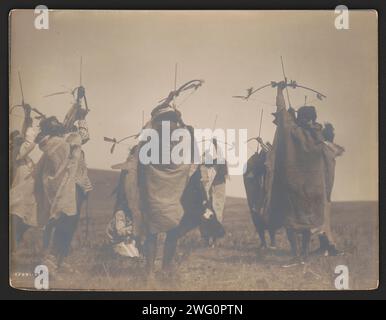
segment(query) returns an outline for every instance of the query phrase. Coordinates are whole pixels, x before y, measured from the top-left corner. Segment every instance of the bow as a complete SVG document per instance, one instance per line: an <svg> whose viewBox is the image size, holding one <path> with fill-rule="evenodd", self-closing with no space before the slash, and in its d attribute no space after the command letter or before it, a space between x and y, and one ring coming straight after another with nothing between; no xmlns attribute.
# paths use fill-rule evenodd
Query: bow
<svg viewBox="0 0 386 320"><path fill-rule="evenodd" d="M82 84L82 56L80 62L80 69L79 86L69 91L63 91L57 92L50 94L44 96L44 98L58 95L67 94L71 94L74 98L75 101L71 108L66 115L63 124L66 130L66 131L70 131L75 122L78 118L79 113L82 112L82 101L84 101L85 109L85 114L87 114L90 110L88 106L85 87Z"/></svg>
<svg viewBox="0 0 386 320"><path fill-rule="evenodd" d="M78 104L80 104L82 99L84 99L85 105L87 112L91 111L90 110L88 106L87 99L85 93L85 87L81 85L79 86L74 88L74 89L67 91L61 91L50 94L43 96L45 98L58 95L67 94L71 94L74 98Z"/></svg>
<svg viewBox="0 0 386 320"><path fill-rule="evenodd" d="M195 79L197 80L191 80L180 86L178 89L171 91L167 97L158 102L163 104L161 105L168 105L177 97L183 92L186 91L193 89L192 93L191 94L196 91L199 87L201 87L204 82L204 80L199 80ZM184 102L186 101L183 101L180 105Z"/></svg>
<svg viewBox="0 0 386 320"><path fill-rule="evenodd" d="M139 133L133 134L131 135L118 140L119 139L114 138L104 137L104 141L109 143L113 143L112 148L111 146L110 153L112 154L114 152L116 145L122 143L122 142L131 138L137 139L140 135L142 131L145 127L144 120L144 111L142 111L142 127Z"/></svg>
<svg viewBox="0 0 386 320"><path fill-rule="evenodd" d="M32 111L39 115L34 117L37 119L47 118L46 117L46 115L44 114L36 108L30 106L29 104L23 103L24 104L15 105L10 109L10 113L17 107L23 108L23 109L25 113L26 117L28 117L31 111Z"/></svg>
<svg viewBox="0 0 386 320"><path fill-rule="evenodd" d="M27 128L32 125L31 110L39 115L34 117L37 119L46 118L46 116L36 108L31 107L29 104L25 103L23 90L20 72L18 72L19 86L20 86L21 94L22 99L21 104L15 105L11 107L9 113L11 114L14 109L18 107L22 108L24 112L24 118L22 130L22 135L25 136Z"/></svg>
<svg viewBox="0 0 386 320"><path fill-rule="evenodd" d="M267 152L271 150L272 149L272 145L268 142L264 143L261 137L254 137L249 139L248 138L247 143L248 143L254 140L256 140L258 144L259 145L260 145L265 152Z"/></svg>
<svg viewBox="0 0 386 320"><path fill-rule="evenodd" d="M220 144L221 144L225 145L229 147L227 150L231 150L235 148L235 143L233 143L231 144L224 141L220 140L215 137L208 139L204 139L196 143L200 144L204 142L211 141L215 148L217 149L217 145Z"/></svg>
<svg viewBox="0 0 386 320"><path fill-rule="evenodd" d="M112 148L111 146L110 153L112 154L114 152L116 145L122 143L122 142L131 138L136 138L140 135L139 134L135 134L123 138L119 140L118 140L115 138L104 137L104 141L107 142L113 143Z"/></svg>
<svg viewBox="0 0 386 320"><path fill-rule="evenodd" d="M247 89L247 94L244 96L240 95L236 96L233 96L233 98L239 98L244 100L248 100L252 95L265 88L271 87L274 88L278 86L279 82L273 81L269 82L271 83L266 84L255 89L252 87ZM318 91L309 87L302 85L298 84L296 81L292 80L290 82L286 81L285 83L285 87L288 88L288 87L294 89L299 88L310 91L316 94L316 98L320 100L323 100L327 96Z"/></svg>

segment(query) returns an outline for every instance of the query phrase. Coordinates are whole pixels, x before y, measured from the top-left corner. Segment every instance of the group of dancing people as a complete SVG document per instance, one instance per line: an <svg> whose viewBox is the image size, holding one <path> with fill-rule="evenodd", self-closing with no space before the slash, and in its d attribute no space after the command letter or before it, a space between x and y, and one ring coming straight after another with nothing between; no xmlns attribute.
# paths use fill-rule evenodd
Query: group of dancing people
<svg viewBox="0 0 386 320"><path fill-rule="evenodd" d="M259 136L257 152L248 160L244 175L244 181L249 209L263 248L276 249L276 231L285 227L293 258L296 263L302 263L309 256L311 236L318 235L320 242L319 252L325 255L339 255L344 253L337 249L331 229L330 212L335 170L335 159L345 150L334 142L334 127L328 123L323 126L317 122L317 112L314 106L303 106L296 110L286 107L283 91L288 83L281 82L277 84L276 111L273 115L276 131L272 144L265 142ZM154 276L159 234L166 233L162 263L162 269L166 274L173 275L174 259L179 239L192 229L199 228L206 246L216 246L216 240L224 236L225 232L222 221L225 204L225 188L228 176L227 163L218 162L215 155L210 163L170 164L159 163L142 164L139 155L143 142L138 142L130 150L126 160L112 169L121 171L114 191L116 199L112 215L106 228L106 235L115 254L131 258L146 257L146 274L150 277ZM28 104L24 106L26 116L21 130L13 130L10 135L10 213L12 252L16 252L27 230L31 228L40 228L43 232L41 259L51 270L73 270L72 266L66 262L84 205L93 189L88 173L83 146L90 139L86 117L88 112L78 100L61 123L55 116L40 118L37 122L31 115ZM142 127L155 129L163 139L162 123L168 122L172 132L183 127L193 133L194 128L183 121L181 112L173 104L173 90L169 96L153 109L150 120ZM39 160L35 164L30 155L37 146L41 152ZM265 231L269 231L271 241L268 246L265 237ZM219 142L213 138L214 150L220 150ZM169 145L171 151L174 142Z"/></svg>

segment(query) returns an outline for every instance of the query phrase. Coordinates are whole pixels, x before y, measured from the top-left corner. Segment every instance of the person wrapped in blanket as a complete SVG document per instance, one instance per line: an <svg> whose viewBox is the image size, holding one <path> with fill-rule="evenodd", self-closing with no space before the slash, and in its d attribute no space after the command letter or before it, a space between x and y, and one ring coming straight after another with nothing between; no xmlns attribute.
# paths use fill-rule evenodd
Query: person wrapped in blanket
<svg viewBox="0 0 386 320"><path fill-rule="evenodd" d="M134 235L133 216L128 204L124 185L126 177L128 173L128 168L121 167L121 170L117 186L114 192L116 196L116 200L113 212L113 216L106 229L106 233L115 253L121 256L133 258L140 256L137 246L137 242ZM135 147L131 149L129 157L133 155L135 151Z"/></svg>
<svg viewBox="0 0 386 320"><path fill-rule="evenodd" d="M339 256L344 254L344 251L337 249L335 239L331 227L331 198L335 177L336 158L342 156L345 151L344 147L339 145L334 142L335 136L335 129L331 123L325 123L322 133L324 139L323 154L325 170L326 190L327 200L324 217L324 223L319 233L320 247L316 252L325 256Z"/></svg>
<svg viewBox="0 0 386 320"><path fill-rule="evenodd" d="M263 214L260 212L264 212L264 205L267 201L269 194L270 177L272 176L271 159L272 145L268 142L265 143L261 137L257 137L258 146L256 151L248 160L246 169L243 177L247 198L249 208L254 225L261 242L261 248L265 249L267 248L275 250L276 248L276 228L269 214ZM270 244L267 243L265 236L265 231L268 231L270 238ZM261 150L259 152L259 146L261 146Z"/></svg>
<svg viewBox="0 0 386 320"><path fill-rule="evenodd" d="M199 227L201 236L204 240L206 246L213 247L215 246L217 240L225 235L225 231L221 223L222 223L223 212L225 204L225 187L228 176L228 169L224 158L224 163L220 163L218 160L217 153L221 153L221 149L218 145L218 141L214 137L213 143L215 154L212 155L209 149L204 155L205 163L201 165L199 170L201 183L204 191L203 197L204 201L203 204L206 209L204 214L202 216L201 223Z"/></svg>
<svg viewBox="0 0 386 320"><path fill-rule="evenodd" d="M80 215L81 207L92 187L91 183L88 177L84 153L81 146L89 140L88 128L85 119L87 111L80 108L77 117L77 126L73 126L69 133L56 117L50 117L41 121L40 126L41 131L35 139L43 153L37 165L35 177L35 194L37 201L40 224L44 226L43 243L45 251L43 262L53 271L62 268L73 269L63 260L68 256L72 240L77 227Z"/></svg>
<svg viewBox="0 0 386 320"><path fill-rule="evenodd" d="M25 233L29 228L38 226L36 201L34 193L34 174L35 165L30 155L36 145L34 141L37 133L37 128L33 126L31 121L31 125L25 130L24 136L20 131L16 130L12 131L10 135L10 178L10 210L11 232L12 241L11 242L11 250L14 252L21 241Z"/></svg>
<svg viewBox="0 0 386 320"><path fill-rule="evenodd" d="M276 128L273 147L275 154L274 166L275 170L272 186L272 193L270 206L271 213L282 217L282 224L286 229L291 249L292 260L287 266L305 262L308 258L312 234L321 229L325 221L325 211L327 203L326 176L325 171L324 152L325 140L322 134L322 126L317 121L317 114L315 106L303 106L298 109L295 119L292 108L287 109L283 93L286 86L286 82L280 82L277 87L276 104L278 110L274 113Z"/></svg>

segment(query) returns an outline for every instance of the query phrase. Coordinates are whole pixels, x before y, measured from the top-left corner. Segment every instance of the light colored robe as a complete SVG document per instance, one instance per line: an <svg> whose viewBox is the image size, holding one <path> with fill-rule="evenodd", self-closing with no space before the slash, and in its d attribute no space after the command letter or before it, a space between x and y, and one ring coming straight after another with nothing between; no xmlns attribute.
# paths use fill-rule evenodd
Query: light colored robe
<svg viewBox="0 0 386 320"><path fill-rule="evenodd" d="M69 216L76 215L77 211L76 200L76 187L75 180L77 169L77 158L71 156L71 147L64 137L45 137L39 146L43 154L37 165L35 187L35 192L38 204L39 220L39 224L44 225L51 219L56 219L63 213Z"/></svg>
<svg viewBox="0 0 386 320"><path fill-rule="evenodd" d="M338 145L337 145L332 142L324 141L323 152L325 168L326 190L327 198L327 202L325 207L324 218L324 223L321 229L320 228L320 233L324 233L327 237L330 243L334 244L335 242L333 233L331 227L331 196L335 177L335 173L336 157L342 156L344 149Z"/></svg>
<svg viewBox="0 0 386 320"><path fill-rule="evenodd" d="M207 167L203 165L200 166L201 176L201 182L205 190L206 194L206 198L211 202L211 206L215 213L218 221L221 222L223 221L223 213L225 205L226 195L226 182L227 176L219 176L219 165Z"/></svg>
<svg viewBox="0 0 386 320"><path fill-rule="evenodd" d="M84 152L81 147L90 139L89 134L87 122L84 120L78 120L78 128L76 132L69 133L66 137L66 141L70 144L72 156L77 158L78 160L77 170L75 180L76 178L76 183L82 190L85 194L93 189L92 184L88 176L88 171Z"/></svg>
<svg viewBox="0 0 386 320"><path fill-rule="evenodd" d="M37 208L34 190L34 175L35 165L33 161L29 156L35 146L34 140L36 136L36 131L31 127L27 129L25 140L21 146L16 159L16 163L9 164L16 167L15 174L10 191L9 199L10 201L10 214L16 215L22 219L24 223L30 226L38 226L37 217Z"/></svg>

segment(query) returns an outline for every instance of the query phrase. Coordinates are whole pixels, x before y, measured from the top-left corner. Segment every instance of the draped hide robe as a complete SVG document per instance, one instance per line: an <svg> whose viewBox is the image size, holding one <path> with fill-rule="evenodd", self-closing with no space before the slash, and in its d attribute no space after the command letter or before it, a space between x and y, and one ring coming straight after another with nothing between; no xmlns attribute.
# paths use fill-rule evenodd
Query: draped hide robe
<svg viewBox="0 0 386 320"><path fill-rule="evenodd" d="M14 160L10 163L11 169L14 173L10 190L10 213L21 218L24 223L30 226L38 226L38 218L36 201L34 191L34 176L35 164L29 156L29 154L35 146L34 140L36 135L35 131L31 126L27 131L25 140L21 146L19 152L11 159Z"/></svg>
<svg viewBox="0 0 386 320"><path fill-rule="evenodd" d="M64 137L46 137L39 145L43 153L36 167L35 178L35 192L38 208L38 221L39 225L44 225L51 219L57 219L63 213L69 216L75 216L77 213L76 185L81 181L85 180L89 181L87 177L87 170L84 163L84 155L81 149L82 139L80 135L74 132ZM87 183L87 191L91 189L91 184Z"/></svg>
<svg viewBox="0 0 386 320"><path fill-rule="evenodd" d="M243 178L245 188L247 197L248 205L253 218L257 215L263 218L263 220L266 224L268 221L268 217L261 216L261 210L264 199L267 193L264 187L267 174L265 163L267 156L267 152L263 151L256 152L248 159L246 172L244 173Z"/></svg>
<svg viewBox="0 0 386 320"><path fill-rule="evenodd" d="M283 226L296 230L310 229L312 231L320 230L324 222L324 216L327 200L325 165L323 155L323 139L319 138L320 134L320 129L306 129L298 125L293 114L287 110L283 94L279 92L277 98L277 112L274 114L276 118L274 122L277 126L273 144L273 149L267 157L266 164L269 169L270 175L266 180L268 192L265 196L262 214L270 217L270 221L277 227Z"/></svg>
<svg viewBox="0 0 386 320"><path fill-rule="evenodd" d="M178 226L184 215L184 209L182 199L185 190L193 173L197 169L197 165L187 164L142 164L139 160L139 152L144 143L140 143L135 151L120 168L127 171L124 184L125 191L128 207L132 213L133 225L133 234L143 240L147 232L154 233L166 232ZM152 128L160 132L160 144L162 140L160 122L154 121L150 121L144 128ZM171 128L171 132L177 128L177 123L170 121ZM171 142L171 149L176 142ZM159 150L163 150L161 144Z"/></svg>
<svg viewBox="0 0 386 320"><path fill-rule="evenodd" d="M142 239L147 232L154 233L166 232L178 226L183 222L188 229L199 225L201 216L206 209L203 204L205 197L202 184L207 185L208 170L204 165L190 164L141 164L139 160L139 150L144 143L140 143L133 154L119 168L127 171L124 184L127 204L132 214L134 235ZM212 181L209 192L212 205L218 219L222 219L222 214L225 202L225 178ZM151 121L144 127L160 130L159 123ZM178 128L176 123L171 122L171 132ZM194 140L192 140L192 150L194 150ZM171 142L171 148L177 142Z"/></svg>

